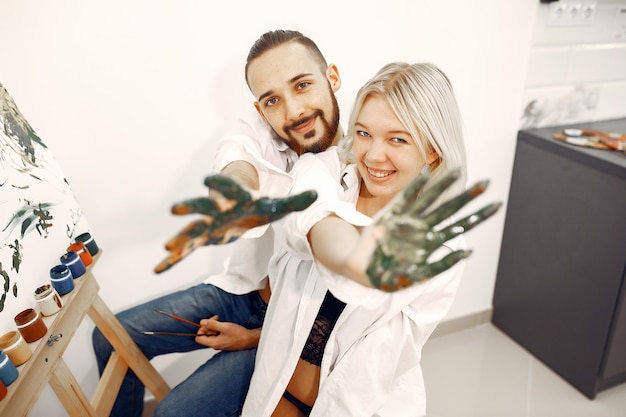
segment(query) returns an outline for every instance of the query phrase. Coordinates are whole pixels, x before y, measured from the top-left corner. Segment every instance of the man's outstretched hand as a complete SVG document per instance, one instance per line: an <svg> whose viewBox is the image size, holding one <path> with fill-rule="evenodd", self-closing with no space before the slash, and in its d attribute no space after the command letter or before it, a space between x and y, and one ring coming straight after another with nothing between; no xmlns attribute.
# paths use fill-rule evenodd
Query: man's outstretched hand
<svg viewBox="0 0 626 417"><path fill-rule="evenodd" d="M386 291L396 291L433 277L470 255L471 251L459 250L451 253L437 261L428 262L430 255L445 242L472 229L491 216L501 207L502 203L492 203L470 215L445 227L436 227L444 220L448 218L486 190L489 181L481 181L457 196L447 201L432 211L427 210L438 197L460 177L460 171L453 170L426 190L422 190L429 179L429 173L421 173L406 187L402 194L385 208L375 227L383 226L384 231L382 237L378 240L367 269L367 276L374 287Z"/></svg>
<svg viewBox="0 0 626 417"><path fill-rule="evenodd" d="M171 210L174 215L183 215L195 213L202 214L202 218L189 224L164 245L170 254L154 268L156 274L165 271L188 255L198 247L207 245L224 244L234 241L249 229L275 221L294 211L300 211L305 209L317 199L317 193L313 191L308 191L284 198L265 198L253 199L252 195L231 178L219 174L206 177L204 183L211 191L209 197L203 197L186 200L173 205Z"/></svg>

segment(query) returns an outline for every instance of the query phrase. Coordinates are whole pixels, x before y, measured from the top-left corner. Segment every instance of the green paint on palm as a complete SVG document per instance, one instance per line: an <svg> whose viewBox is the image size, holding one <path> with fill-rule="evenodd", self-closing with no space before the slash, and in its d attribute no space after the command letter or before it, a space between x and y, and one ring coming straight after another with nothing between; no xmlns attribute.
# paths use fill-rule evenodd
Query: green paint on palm
<svg viewBox="0 0 626 417"><path fill-rule="evenodd" d="M397 199L387 206L377 223L386 229L385 236L379 240L367 268L367 274L373 287L386 291L396 291L431 278L448 269L469 255L471 251L459 250L451 253L439 260L430 262L429 257L447 241L470 230L494 214L502 203L493 203L458 221L444 228L437 226L486 190L489 181L482 181L431 211L427 212L435 200L460 177L460 170L453 170L424 191L430 173L423 172L414 179Z"/></svg>
<svg viewBox="0 0 626 417"><path fill-rule="evenodd" d="M154 269L158 273L165 271L188 255L198 247L208 245L225 244L235 241L247 230L276 221L292 212L304 210L314 202L318 194L312 190L284 198L267 198L253 199L250 193L231 178L221 175L213 175L205 178L205 184L211 191L210 196L185 200L172 206L172 213L178 215L195 214L203 214L202 218L189 224L173 238L166 243L166 248L171 254Z"/></svg>

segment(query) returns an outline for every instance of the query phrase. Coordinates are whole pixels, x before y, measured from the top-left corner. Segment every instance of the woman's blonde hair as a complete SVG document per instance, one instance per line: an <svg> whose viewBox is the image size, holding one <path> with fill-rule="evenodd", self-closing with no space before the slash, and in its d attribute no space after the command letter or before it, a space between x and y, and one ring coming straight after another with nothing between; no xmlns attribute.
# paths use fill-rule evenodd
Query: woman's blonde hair
<svg viewBox="0 0 626 417"><path fill-rule="evenodd" d="M348 134L339 144L340 155L345 162L355 162L352 153L353 139L355 132L354 128L357 117L366 98L374 94L386 99L398 119L415 140L418 148L425 160L428 154L434 150L440 158L431 165L431 184L451 169L460 168L462 173L461 177L438 201L440 202L450 194L455 194L464 189L466 178L466 158L461 119L456 99L449 79L438 67L429 63L420 63L412 64L396 62L385 65L382 69L359 90L349 122Z"/></svg>

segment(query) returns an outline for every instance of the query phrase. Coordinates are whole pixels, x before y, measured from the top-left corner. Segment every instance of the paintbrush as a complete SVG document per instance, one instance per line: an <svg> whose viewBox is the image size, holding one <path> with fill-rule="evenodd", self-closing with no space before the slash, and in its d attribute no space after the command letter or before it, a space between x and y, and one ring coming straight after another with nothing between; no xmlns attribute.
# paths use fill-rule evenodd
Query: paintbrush
<svg viewBox="0 0 626 417"><path fill-rule="evenodd" d="M151 331L144 331L143 334L147 335L151 335L172 336L190 336L194 337L199 336L210 336L208 335L203 334L187 333L167 332Z"/></svg>
<svg viewBox="0 0 626 417"><path fill-rule="evenodd" d="M202 326L199 324L191 321L176 315L157 309L153 310L158 313L162 314L174 319L194 326L199 328Z"/></svg>

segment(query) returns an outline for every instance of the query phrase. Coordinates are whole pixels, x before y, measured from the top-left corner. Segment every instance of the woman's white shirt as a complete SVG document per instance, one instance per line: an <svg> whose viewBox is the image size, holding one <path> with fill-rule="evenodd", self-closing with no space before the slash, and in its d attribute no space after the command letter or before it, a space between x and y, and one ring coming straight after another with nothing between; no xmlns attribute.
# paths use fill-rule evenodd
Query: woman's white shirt
<svg viewBox="0 0 626 417"><path fill-rule="evenodd" d="M462 272L462 263L426 282L395 293L386 293L366 287L333 273L314 261L307 237L308 231L320 219L332 213L357 226L371 224L371 219L355 210L360 181L355 167L341 165L334 147L322 153L302 155L291 172L294 182L292 194L313 188L319 193L316 202L305 211L293 213L274 225L276 236L276 253L270 263L269 272L272 294L264 324L253 376L242 416L270 416L287 386L327 290L347 304L328 340L322 360L319 393L310 416L421 416L425 414L426 400L420 363L422 346L449 310L457 290ZM461 248L464 243L462 236L446 244L451 249Z"/></svg>

